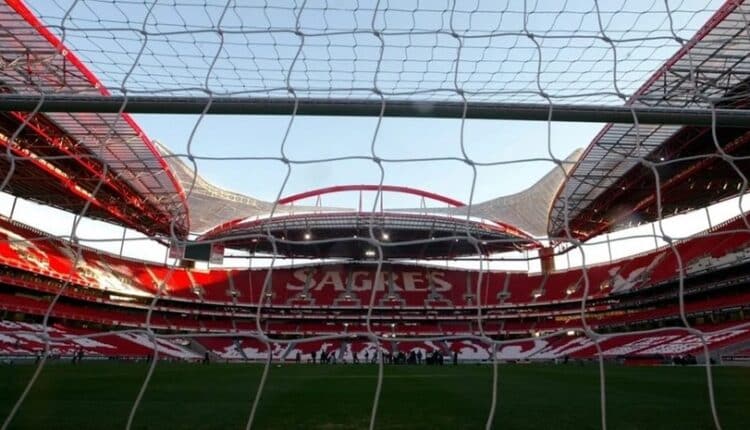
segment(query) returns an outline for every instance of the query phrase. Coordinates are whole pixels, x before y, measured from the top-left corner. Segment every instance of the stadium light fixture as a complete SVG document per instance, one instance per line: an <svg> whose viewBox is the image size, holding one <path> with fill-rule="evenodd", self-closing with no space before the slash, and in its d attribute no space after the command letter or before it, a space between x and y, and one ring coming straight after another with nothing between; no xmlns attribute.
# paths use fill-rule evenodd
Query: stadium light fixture
<svg viewBox="0 0 750 430"><path fill-rule="evenodd" d="M371 249L369 249L365 251L365 255L369 257L374 257L376 254L375 250Z"/></svg>
<svg viewBox="0 0 750 430"><path fill-rule="evenodd" d="M305 240L309 240L313 237L312 236L310 232L305 232L304 234L304 238Z"/></svg>
<svg viewBox="0 0 750 430"><path fill-rule="evenodd" d="M381 235L381 239L384 240L389 240L390 237L389 234L390 233L384 232Z"/></svg>
<svg viewBox="0 0 750 430"><path fill-rule="evenodd" d="M570 330L566 332L567 336L575 336L576 332L574 330Z"/></svg>

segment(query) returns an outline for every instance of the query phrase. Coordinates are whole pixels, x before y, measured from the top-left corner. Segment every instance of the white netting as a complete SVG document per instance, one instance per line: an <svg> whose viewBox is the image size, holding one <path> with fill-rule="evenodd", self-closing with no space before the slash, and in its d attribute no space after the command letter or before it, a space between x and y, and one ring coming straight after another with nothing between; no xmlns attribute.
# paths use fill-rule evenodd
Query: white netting
<svg viewBox="0 0 750 430"><path fill-rule="evenodd" d="M571 102L622 103L621 97L632 95L659 66L704 25L720 2L612 2L568 2L563 6L541 2L414 2L384 2L370 1L333 4L322 1L296 2L114 2L105 0L79 3L74 1L29 2L42 21L65 40L112 92L145 93L236 95L265 94L284 97L291 88L298 95L312 94L343 98L357 94L372 97L374 88L387 95L418 99L455 99L460 91L470 100L547 101L547 97ZM713 44L732 34L715 34Z"/></svg>
<svg viewBox="0 0 750 430"><path fill-rule="evenodd" d="M131 428L160 357L194 361L210 357L233 361L266 361L246 424L253 427L272 364L328 350L333 360L376 360L379 369L368 427L375 429L386 361L400 360L397 351L481 361L494 366L485 427L494 426L502 361L598 359L601 428L608 427L605 362L619 357L644 361L696 354L705 365L708 403L714 427L720 428L710 362L721 352L750 341L750 324L734 320L750 302L742 288L750 229L744 217L750 134L746 128L720 126L728 110L747 116L750 42L749 7L743 1L561 2L505 1L354 1L257 2L206 0L145 1L66 0L8 1L0 6L0 100L31 100L36 106L1 113L0 142L4 150L2 192L16 197L1 224L2 311L37 317L36 324L0 320L0 353L9 356L39 355L38 366L2 425L8 429L51 355L152 355L152 361L125 425ZM472 146L470 110L483 103L524 114L524 104L533 104L550 118L571 106L626 107L629 119L612 125L590 113L577 117L604 127L585 150L560 153L554 121L547 120L528 154L477 152ZM429 118L432 103L453 103L453 151L447 156L432 142L395 155L384 141L389 103ZM222 142L205 144L205 134L227 137L226 128L249 120L247 115L226 118L221 131L210 115L213 102L286 103L287 114L271 124L276 132L233 136L248 145L224 149ZM175 254L158 263L122 257L127 243L182 249L197 236L206 243L242 250L232 254L250 268L183 267ZM416 164L450 165L464 168L462 203L410 188L386 186ZM334 166L367 162L374 187L327 188L300 198L301 207L281 199L299 191L326 185L302 174L311 166ZM375 112L357 153L333 151L319 140L302 152L298 148L326 128L338 129L340 146L363 128L347 115L347 103L355 98ZM159 145L147 137L160 116L129 117L129 108L155 95L159 102L139 111L155 114L181 113L180 103L198 104L201 115L163 118L185 128L180 140ZM210 163L243 172L255 185L249 196L215 186L201 175ZM542 162L550 173L528 176L527 190L498 198L497 179L516 166ZM62 229L39 216L20 223L16 207L30 200L75 214ZM45 111L45 99L105 100L119 95L115 113L81 105L85 112ZM360 192L353 209L321 204L322 195L334 191ZM458 172L427 173L405 185L460 183ZM419 194L419 205L384 205L385 191ZM302 117L311 104L329 106L336 119ZM355 183L356 169L334 169L334 183ZM665 121L639 121L643 108L661 108ZM106 331L52 323L63 319L101 324ZM498 262L526 263L526 272L497 270ZM701 123L685 123L674 115L684 111L701 117ZM424 121L424 139L442 138ZM270 169L253 170L256 163L273 163L273 177ZM452 207L427 205L434 197ZM113 224L128 228L109 236ZM90 217L110 223L91 227ZM636 242L645 248L622 250Z"/></svg>

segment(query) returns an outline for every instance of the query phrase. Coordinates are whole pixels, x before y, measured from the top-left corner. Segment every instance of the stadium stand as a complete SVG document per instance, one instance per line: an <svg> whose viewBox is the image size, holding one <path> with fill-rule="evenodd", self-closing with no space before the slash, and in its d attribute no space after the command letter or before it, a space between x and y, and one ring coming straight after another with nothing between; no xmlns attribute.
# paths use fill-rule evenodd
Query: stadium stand
<svg viewBox="0 0 750 430"><path fill-rule="evenodd" d="M44 315L48 302L45 296L60 291L65 299L52 311L55 317L143 328L149 300L158 289L155 279L164 279L164 294L155 308L150 323L156 328L207 331L227 330L239 323L251 328L266 271L240 270L191 271L129 260L84 249L75 270L69 244L41 236L25 226L4 221L0 227L9 240L0 245L0 260L5 268L0 273L0 280L16 289L14 294L4 292L0 308L10 311ZM369 285L373 285L374 271L367 265L336 265L313 268L280 269L273 271L270 300L263 307L266 328L271 334L338 333L345 331L344 323L351 324L350 331L365 317L356 311L369 301ZM397 333L428 334L477 334L472 305L464 300L474 288L479 276L472 272L392 265L375 298L373 321L397 321ZM491 272L482 274L481 302L487 311L484 331L491 333L519 334L581 327L578 309L583 291L584 273L578 269L543 275ZM670 247L633 258L587 268L585 273L589 283L590 316L587 321L594 327L617 326L672 318L679 312L670 285L674 284L677 262ZM681 255L691 257L682 263L690 277L686 278L687 292L696 294L702 300L687 300L686 309L692 313L748 306L750 296L737 288L747 277L745 269L747 234L734 232L742 221L738 219L714 228L714 233L728 232L722 241L700 236L675 244ZM341 293L353 298L351 302L340 302ZM297 322L290 323L286 312L292 312ZM724 277L719 285L712 277ZM387 301L396 297L403 301L396 303ZM340 308L336 315L328 312Z"/></svg>
<svg viewBox="0 0 750 430"><path fill-rule="evenodd" d="M17 322L4 320L0 320L0 355L11 357L38 356L44 349L44 341L42 336L50 336L50 354L65 357L72 356L80 350L84 351L86 358L109 358L142 359L150 357L153 353L154 345L148 336L141 333L125 332L102 333L90 329L78 328L55 324L47 328L46 334L43 326L37 323ZM156 339L156 344L160 354L169 359L193 360L200 358L196 353L174 342L162 339Z"/></svg>
<svg viewBox="0 0 750 430"><path fill-rule="evenodd" d="M253 305L258 303L266 274L265 270L230 270L192 271L124 259L91 250L83 250L74 270L75 255L71 255L71 245L45 236L17 223L0 220L0 232L6 239L0 246L0 260L4 266L94 290L134 297L149 297L157 292L163 279L165 297L175 301L198 303L228 303L235 297L238 303ZM341 300L342 294L349 296L351 305L369 303L369 286L374 284L375 273L371 265L320 266L316 268L278 269L273 271L270 305L294 307L347 307L347 302ZM476 291L477 274L465 271L392 265L392 269L384 271L384 283L378 287L375 303L381 307L471 307L472 303L466 301L467 292ZM481 303L488 307L496 307L555 303L580 299L582 295L583 271L576 269L546 275L519 273L487 272L482 274ZM586 268L590 297L622 293L674 280L680 270L675 251L669 247L636 257ZM741 263L746 259L746 246L750 240L750 234L741 230L743 220L738 219L711 230L712 236L700 236L674 244L684 270L689 274ZM726 232L720 241L715 238Z"/></svg>
<svg viewBox="0 0 750 430"><path fill-rule="evenodd" d="M674 357L688 354L699 355L703 347L700 338L679 329L666 329L655 333L626 334L604 339L600 343L603 355L609 359L634 359L659 357L662 363ZM579 334L564 334L546 338L540 338L532 340L510 341L497 348L497 359L508 361L539 359L544 360L561 360L567 357L573 359L592 359L598 356L593 341ZM349 341L309 341L290 344L289 348L278 345L273 346L273 356L275 360L293 361L298 351L306 363L314 352L319 356L320 352L335 353L340 362L352 362L354 353L358 354L358 361L364 361L365 350L370 358L378 348L375 343L355 338ZM417 341L381 342L381 349L390 353L420 351L424 357L438 350L444 354L456 352L461 361L481 361L491 358L491 347L481 342L466 339L454 341ZM267 352L266 345L253 339L210 338L197 338L200 343L219 357L226 360L265 360ZM720 350L728 346L750 341L750 326L734 324L717 324L698 327L706 331L706 344L710 351ZM740 357L744 355L741 351L733 356Z"/></svg>

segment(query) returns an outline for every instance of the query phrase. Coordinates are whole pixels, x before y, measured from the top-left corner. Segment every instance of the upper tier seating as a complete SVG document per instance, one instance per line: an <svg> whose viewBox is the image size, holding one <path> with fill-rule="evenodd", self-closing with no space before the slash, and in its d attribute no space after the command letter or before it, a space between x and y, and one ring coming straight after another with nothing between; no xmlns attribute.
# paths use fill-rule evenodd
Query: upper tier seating
<svg viewBox="0 0 750 430"><path fill-rule="evenodd" d="M585 271L578 269L565 270L546 275L536 274L491 272L482 274L454 269L428 268L404 265L385 266L377 283L373 265L339 265L290 269L274 269L270 275L271 283L264 288L268 272L264 270L218 270L203 271L169 267L126 259L84 248L77 258L75 250L65 241L52 239L28 227L0 219L0 240L0 257L0 264L109 293L136 296L150 296L160 291L165 299L192 302L234 302L251 305L260 302L275 306L300 307L367 307L371 302L377 307L454 307L482 305L499 307L551 303L582 298L588 278L588 292L591 297L632 290L674 279L681 269L687 274L746 258L745 248L750 240L750 233L740 218L715 228L712 236L703 236L675 243L675 250L669 247L611 263L587 267ZM374 299L371 295L373 285L377 285Z"/></svg>
<svg viewBox="0 0 750 430"><path fill-rule="evenodd" d="M0 251L0 282L49 294L61 292L66 299L55 304L52 317L118 326L206 332L255 331L256 327L251 315L260 301L276 315L263 323L263 330L271 335L311 336L317 334L362 333L366 331L364 314L349 313L340 318L330 308L366 309L371 302L378 309L393 308L395 313L374 316L373 327L376 332L411 336L480 333L480 326L471 314L478 302L490 309L482 324L484 332L496 334L522 334L577 329L582 325L578 313L570 310L583 295L587 278L589 297L600 297L654 285L675 278L679 265L687 272L696 273L745 258L749 235L742 220L735 220L714 229L718 236L700 237L674 244L680 259L671 247L612 263L544 275L519 273L485 273L401 265L385 265L377 283L373 266L352 264L274 270L265 288L266 270L217 270L205 271L178 269L120 258L86 249L77 257L66 242L41 237L41 233L5 220L0 222ZM587 314L587 322L594 328L671 318L679 314L676 301L626 312L609 312L606 306ZM44 316L50 301L29 295L0 292L0 309ZM710 295L706 300L686 302L686 312L693 313L748 305L750 292ZM249 338L228 349L210 348L226 358L265 356L265 346ZM304 343L273 351L274 357L287 357L311 352ZM220 306L197 308L196 302L221 304L236 303L247 305L243 317L235 316L237 311ZM153 294L161 291L161 295L147 325L146 313ZM506 350L510 356L526 354L524 345ZM610 354L617 354L641 344L623 346ZM134 335L129 343L144 344L144 338ZM465 309L463 314L447 314L446 309ZM107 305L86 306L79 303L83 300ZM409 313L409 308L420 308L420 314ZM124 301L114 296L142 299ZM472 353L478 357L485 353L478 349ZM670 346L660 344L661 349L668 352ZM288 317L291 308L297 321ZM555 307L567 302L569 308ZM440 314L429 312L442 308Z"/></svg>

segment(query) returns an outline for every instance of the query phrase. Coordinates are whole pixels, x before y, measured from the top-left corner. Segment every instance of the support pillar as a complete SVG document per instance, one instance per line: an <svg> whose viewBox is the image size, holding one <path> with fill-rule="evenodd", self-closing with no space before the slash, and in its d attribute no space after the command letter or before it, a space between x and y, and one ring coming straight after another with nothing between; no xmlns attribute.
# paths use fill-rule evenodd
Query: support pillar
<svg viewBox="0 0 750 430"><path fill-rule="evenodd" d="M554 248L550 246L539 249L539 254L541 266L541 270L543 274L554 272L555 268L554 254Z"/></svg>
<svg viewBox="0 0 750 430"><path fill-rule="evenodd" d="M15 197L14 197L10 213L8 218L9 218L10 221L13 221L13 218L17 202L18 198L17 196Z"/></svg>
<svg viewBox="0 0 750 430"><path fill-rule="evenodd" d="M123 256L124 246L126 238L127 228L124 227L123 229L123 233L121 241L121 243L119 251L119 257L121 257Z"/></svg>

